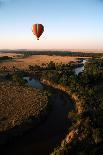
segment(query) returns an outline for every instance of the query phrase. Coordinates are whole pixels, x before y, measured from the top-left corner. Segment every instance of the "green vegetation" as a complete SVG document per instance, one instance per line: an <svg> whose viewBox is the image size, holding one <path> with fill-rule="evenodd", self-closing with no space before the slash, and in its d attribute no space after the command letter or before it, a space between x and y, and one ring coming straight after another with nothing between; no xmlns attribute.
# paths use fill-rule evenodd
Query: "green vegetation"
<svg viewBox="0 0 103 155"><path fill-rule="evenodd" d="M28 51L25 51L23 54L23 58L25 58L33 55L32 52Z"/></svg>
<svg viewBox="0 0 103 155"><path fill-rule="evenodd" d="M98 153L98 155L101 151L103 152L102 146L103 138L103 101L99 98L98 97L96 93L97 93L95 85L97 85L101 82L103 81L103 59L96 59L92 58L85 66L84 72L79 74L80 75L75 75L73 71L73 68L69 68L68 71L62 70L49 70L42 74L42 79L45 79L53 83L53 86L58 85L65 88L70 90L70 95L75 94L75 96L78 96L79 102L79 106L78 104L76 105L78 110L75 112L73 112L68 116L71 117L73 121L73 125L71 129L69 129L69 134L66 136L68 137L70 133L72 134L73 138L74 139L68 140L63 140L65 141L64 146L62 143L59 148L55 149L53 155L76 154L87 154L94 153L94 154ZM101 91L102 95L103 97L103 91L102 93Z"/></svg>
<svg viewBox="0 0 103 155"><path fill-rule="evenodd" d="M83 72L76 75L73 68L77 67L77 64L70 63L66 64L56 64L52 62L48 63L47 65L43 64L42 66L34 65L36 66L29 66L28 74L32 73L35 76L42 81L44 80L48 83L50 83L52 87L59 89L70 95L71 99L73 99L75 104L75 111L69 112L68 116L72 121L72 127L68 129L68 133L64 140L61 143L61 145L54 149L53 155L88 155L88 154L92 155L99 154L103 153L103 90L103 58L95 58L96 55L92 58L85 64ZM8 83L2 83L0 87L1 99L0 103L2 107L0 113L1 114L0 121L2 125L1 130L2 131L12 128L17 125L19 125L23 122L31 122L31 118L35 118L40 117L41 112L45 110L48 106L48 93L33 89L25 86L25 82L22 78L22 74L15 72L10 75L6 76ZM102 54L98 54L99 57ZM87 54L82 54L85 56Z"/></svg>
<svg viewBox="0 0 103 155"><path fill-rule="evenodd" d="M0 61L12 60L12 57L5 56L1 56L3 57L0 57Z"/></svg>
<svg viewBox="0 0 103 155"><path fill-rule="evenodd" d="M28 50L24 51L22 50L20 51L21 50L17 51L17 53L23 54L28 53L30 53L32 55L49 55L53 56L51 55L65 56L70 56L85 57L91 57L96 58L94 57L98 58L96 57L102 57L103 55L103 53L99 53L99 50L97 53L89 52L90 51L86 52L79 52L65 51L26 51ZM14 51L15 53L16 53L16 51Z"/></svg>

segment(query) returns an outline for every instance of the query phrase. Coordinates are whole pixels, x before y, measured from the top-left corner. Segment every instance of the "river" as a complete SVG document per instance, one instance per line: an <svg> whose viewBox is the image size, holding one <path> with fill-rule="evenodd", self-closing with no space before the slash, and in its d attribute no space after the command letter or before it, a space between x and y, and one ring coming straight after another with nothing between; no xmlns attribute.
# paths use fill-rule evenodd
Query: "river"
<svg viewBox="0 0 103 155"><path fill-rule="evenodd" d="M69 127L72 125L70 119L68 118L69 112L69 111L74 110L74 106L70 99L68 95L58 90L52 89L51 90L53 94L51 100L52 105L52 109L46 120L41 123L37 128L33 129L23 136L17 139L16 139L7 146L5 150L3 150L5 154L16 155L48 155L53 151L55 147L57 147L66 136L68 132ZM41 88L41 84L39 83L40 88ZM31 81L33 82L33 81L36 82L36 80ZM29 80L28 78L25 79ZM34 82L33 84L34 87ZM36 85L37 87L37 84Z"/></svg>
<svg viewBox="0 0 103 155"><path fill-rule="evenodd" d="M53 95L52 98L52 109L49 115L45 121L36 128L30 131L25 135L15 140L9 145L8 145L4 151L7 155L8 153L11 155L48 155L53 151L55 147L57 147L66 136L68 132L69 127L72 125L70 120L68 117L69 111L74 110L74 106L69 97L69 96L62 92L54 89L55 90L52 90ZM37 80L35 79L31 79L28 77L24 77L24 79L26 79L28 83L26 84L28 85L38 89L43 89L43 85ZM75 72L77 75L84 70L84 65L83 67L79 67L75 69ZM83 60L83 64L85 64L86 60Z"/></svg>
<svg viewBox="0 0 103 155"><path fill-rule="evenodd" d="M42 90L43 89L43 85L36 79L28 77L25 77L22 79L26 80L27 80L27 81L26 85L30 86L34 88L36 88Z"/></svg>
<svg viewBox="0 0 103 155"><path fill-rule="evenodd" d="M23 136L19 138L14 140L10 145L9 143L5 150L3 150L5 154L16 155L49 155L54 149L54 148L58 146L65 137L67 135L68 131L69 128L72 124L69 118L68 117L69 111L74 110L74 105L66 94L58 90L53 89L52 104L52 109L47 119L41 124L36 128L30 131L26 134ZM31 80L29 77L25 77L23 78L27 80L27 85L31 86L31 87L39 89L43 89L43 85L37 80L32 78ZM84 70L84 65L83 67L79 67L75 68L75 72L77 75ZM82 60L84 61L81 63L85 64L86 60Z"/></svg>
<svg viewBox="0 0 103 155"><path fill-rule="evenodd" d="M74 68L76 69L74 70L76 75L77 75L82 72L83 72L85 63L88 61L84 59L82 63L84 65L81 67Z"/></svg>
<svg viewBox="0 0 103 155"><path fill-rule="evenodd" d="M27 84L25 84L34 88L36 88L42 90L43 89L43 85L36 79L28 77L24 77L23 79L27 80ZM83 60L82 62L83 66L82 67L78 67L74 69L76 75L77 75L82 72L83 72L85 63L88 61L84 59Z"/></svg>

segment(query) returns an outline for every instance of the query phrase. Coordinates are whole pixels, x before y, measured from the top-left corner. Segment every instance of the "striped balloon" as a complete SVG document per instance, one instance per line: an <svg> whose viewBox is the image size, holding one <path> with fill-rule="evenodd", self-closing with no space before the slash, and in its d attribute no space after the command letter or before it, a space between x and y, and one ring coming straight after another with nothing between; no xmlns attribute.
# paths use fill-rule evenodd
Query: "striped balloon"
<svg viewBox="0 0 103 155"><path fill-rule="evenodd" d="M39 38L42 34L44 30L44 26L41 24L33 24L32 29L33 34L36 35L37 39L38 41L39 39Z"/></svg>

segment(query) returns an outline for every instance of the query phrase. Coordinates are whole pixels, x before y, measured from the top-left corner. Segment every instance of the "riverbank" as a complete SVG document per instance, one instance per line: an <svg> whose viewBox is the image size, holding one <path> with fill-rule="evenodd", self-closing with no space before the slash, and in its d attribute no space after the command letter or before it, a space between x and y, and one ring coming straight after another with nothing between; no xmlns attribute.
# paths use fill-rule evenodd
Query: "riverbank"
<svg viewBox="0 0 103 155"><path fill-rule="evenodd" d="M0 144L4 144L12 139L22 135L29 130L33 128L47 116L49 111L50 106L49 105L50 99L48 96L47 92L24 86L17 85L9 82L1 82L0 85Z"/></svg>
<svg viewBox="0 0 103 155"><path fill-rule="evenodd" d="M98 65L98 63L93 63L93 67L87 64L86 65L85 72L80 74L77 76L71 72L71 67L67 66L66 70L62 67L60 71L55 69L53 70L47 70L41 73L38 79L44 79L40 81L48 90L53 91L52 102L51 100L52 106L51 112L48 116L43 123L40 124L36 129L32 128L28 133L19 139L17 139L9 144L7 148L6 155L8 151L11 154L28 154L32 155L36 154L40 155L44 154L47 155L53 152L54 148L58 147L57 151L58 150L62 150L68 154L69 154L68 150L71 151L72 149L72 155L85 149L87 154L89 149L94 146L94 150L97 143L102 141L99 136L103 135L101 133L103 127L101 121L102 123L102 110L103 104L100 105L100 101L96 99L96 96L93 83L93 79L98 82L102 76L102 68L102 63ZM71 107L70 109L71 99L75 105L75 108L74 112ZM56 155L61 154L61 152L57 153L55 150L54 153ZM99 138L97 140L97 133ZM93 73L97 72L97 75ZM32 78L35 78L34 74ZM98 72L100 69L101 72ZM41 70L37 71L40 72ZM99 65L99 70L98 69ZM82 150L81 148L82 145Z"/></svg>
<svg viewBox="0 0 103 155"><path fill-rule="evenodd" d="M89 108L84 106L85 100L82 99L81 101L81 99L79 95L79 94L71 92L71 89L70 91L69 87L61 85L62 84L57 84L52 82L48 80L43 79L41 82L42 83L46 85L62 91L68 94L75 104L75 110L78 115L82 115L80 114L85 113L88 109ZM85 136L81 133L80 134L79 128L81 125L83 121L82 119L80 120L79 120L74 124L72 128L73 128L66 136L61 144L61 146L65 145L69 145L70 144L74 141L75 141L75 139L80 143L84 138L85 140ZM51 155L56 155L54 150L54 153ZM62 147L58 148L61 149L62 149Z"/></svg>
<svg viewBox="0 0 103 155"><path fill-rule="evenodd" d="M87 109L83 108L85 107L81 105L85 105L83 104L84 102L84 100L81 100L80 102L79 94L73 93L71 91L69 88L69 87L61 85L62 84L56 84L48 80L44 79L41 81L41 83L46 85L49 86L53 87L54 88L62 91L68 94L70 97L74 102L76 106L75 107L75 111L76 109L77 113L81 113L85 111Z"/></svg>
<svg viewBox="0 0 103 155"><path fill-rule="evenodd" d="M39 126L34 129L30 130L30 132L29 132L20 138L15 140L6 147L5 153L9 152L12 155L12 154L19 155L23 154L28 155L28 154L32 155L34 154L43 155L43 154L47 155L53 152L54 148L61 144L61 142L65 137L68 132L68 128L72 126L71 121L68 117L69 110L70 111L74 109L68 95L59 90L53 88L49 88L49 89L52 93L53 94L51 102L52 104L51 111L45 121L39 125Z"/></svg>
<svg viewBox="0 0 103 155"><path fill-rule="evenodd" d="M102 151L102 145L101 145L103 141L102 137L100 136L102 131L102 126L100 130L98 123L100 123L101 116L100 118L100 116L102 113L102 111L99 111L99 107L101 103L96 97L97 96L93 96L92 99L90 97L89 100L87 100L80 95L79 96L79 91L77 94L75 91L75 93L69 89L69 85L68 87L60 84L57 84L48 80L43 79L42 81L43 83L48 85L49 86L63 91L69 95L74 102L76 107L76 110L74 114L72 113L73 114L71 118L75 120L71 128L68 128L68 132L64 139L64 140L61 141L61 145L54 149L54 152L50 154L52 155L67 154L76 154L81 150L84 152L85 147L87 150L85 151L88 152L87 154L91 152L90 149L93 151L96 147L98 149L95 151L99 151L99 147ZM100 144L100 148L98 145L96 144ZM89 149L87 149L88 146ZM98 114L101 113L100 115ZM101 123L100 126L102 125Z"/></svg>

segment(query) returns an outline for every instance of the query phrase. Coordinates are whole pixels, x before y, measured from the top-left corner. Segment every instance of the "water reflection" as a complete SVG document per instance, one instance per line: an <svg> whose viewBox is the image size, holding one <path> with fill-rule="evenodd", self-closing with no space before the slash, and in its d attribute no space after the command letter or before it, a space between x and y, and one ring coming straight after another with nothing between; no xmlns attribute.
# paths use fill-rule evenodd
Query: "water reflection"
<svg viewBox="0 0 103 155"><path fill-rule="evenodd" d="M77 75L82 72L83 72L85 63L88 61L84 59L82 63L83 65L84 66L75 68L75 74Z"/></svg>
<svg viewBox="0 0 103 155"><path fill-rule="evenodd" d="M84 66L75 68L75 74L77 75L82 72L83 72L85 63L88 61L84 59L82 63L83 65Z"/></svg>
<svg viewBox="0 0 103 155"><path fill-rule="evenodd" d="M43 89L43 85L37 80L33 78L29 77L24 77L23 79L27 80L27 85L34 87L32 88Z"/></svg>

